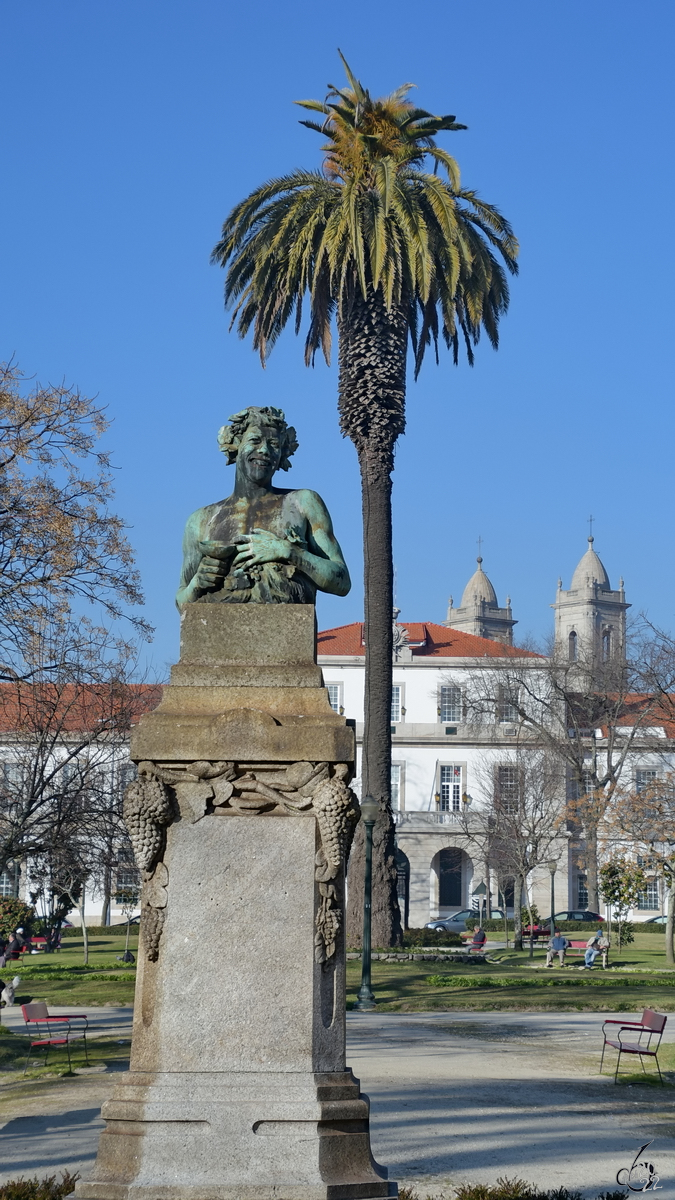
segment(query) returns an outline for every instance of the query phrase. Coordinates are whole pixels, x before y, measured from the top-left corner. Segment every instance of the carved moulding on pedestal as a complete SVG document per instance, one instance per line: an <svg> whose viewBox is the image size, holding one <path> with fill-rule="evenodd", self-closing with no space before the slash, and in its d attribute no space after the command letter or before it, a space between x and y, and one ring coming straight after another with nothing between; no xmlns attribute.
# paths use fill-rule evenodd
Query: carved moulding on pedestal
<svg viewBox="0 0 675 1200"><path fill-rule="evenodd" d="M139 763L139 778L125 791L124 815L139 870L143 879L141 933L146 954L150 962L157 959L168 899L168 870L162 860L165 844L165 830L177 814L193 823L208 815L296 815L316 817L321 843L315 859L315 876L318 886L315 941L315 960L322 964L334 956L343 918L336 882L347 860L360 811L357 800L348 785L350 773L347 763L297 762L284 766L278 763L196 762L190 763Z"/></svg>

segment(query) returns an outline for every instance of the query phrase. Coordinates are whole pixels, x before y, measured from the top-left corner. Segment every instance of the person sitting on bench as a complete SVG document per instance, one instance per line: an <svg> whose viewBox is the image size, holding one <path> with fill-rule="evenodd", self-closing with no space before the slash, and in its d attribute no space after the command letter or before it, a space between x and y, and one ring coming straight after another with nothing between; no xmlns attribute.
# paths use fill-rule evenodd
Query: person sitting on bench
<svg viewBox="0 0 675 1200"><path fill-rule="evenodd" d="M593 965L596 957L604 950L609 947L609 941L603 934L602 929L598 929L597 933L591 936L588 940L584 960L584 969L593 969Z"/></svg>
<svg viewBox="0 0 675 1200"><path fill-rule="evenodd" d="M565 953L569 944L567 938L555 930L553 938L549 938L547 952L546 966L553 969L553 959L556 954L559 956L561 968L564 964Z"/></svg>
<svg viewBox="0 0 675 1200"><path fill-rule="evenodd" d="M469 949L482 949L487 941L487 935L480 925L479 927L474 930L471 942L469 944Z"/></svg>

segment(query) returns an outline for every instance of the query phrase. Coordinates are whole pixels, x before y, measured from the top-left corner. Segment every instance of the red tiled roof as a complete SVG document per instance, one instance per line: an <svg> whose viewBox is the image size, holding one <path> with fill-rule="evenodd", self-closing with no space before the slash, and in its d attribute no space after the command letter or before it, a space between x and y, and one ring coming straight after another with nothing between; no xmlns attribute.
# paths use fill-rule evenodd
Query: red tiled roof
<svg viewBox="0 0 675 1200"><path fill-rule="evenodd" d="M428 622L401 622L408 633L409 643L413 657L457 657L461 658L506 657L541 657L531 651L523 650L489 639L482 638L441 625ZM355 623L317 633L317 653L321 655L353 657L365 655L363 623Z"/></svg>
<svg viewBox="0 0 675 1200"><path fill-rule="evenodd" d="M96 728L122 733L134 726L143 714L156 708L162 696L162 685L139 684L87 686L21 683L17 684L2 682L0 686L0 733L21 733L27 735L48 729L53 733L84 733Z"/></svg>

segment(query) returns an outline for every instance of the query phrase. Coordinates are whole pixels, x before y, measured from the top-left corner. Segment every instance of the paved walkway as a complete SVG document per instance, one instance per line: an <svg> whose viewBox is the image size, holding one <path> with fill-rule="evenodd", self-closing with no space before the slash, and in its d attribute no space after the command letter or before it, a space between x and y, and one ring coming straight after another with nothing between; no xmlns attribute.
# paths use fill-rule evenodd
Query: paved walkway
<svg viewBox="0 0 675 1200"><path fill-rule="evenodd" d="M621 1087L596 1076L601 1013L452 1013L348 1014L348 1061L372 1100L372 1140L375 1157L388 1166L391 1178L416 1185L421 1195L453 1195L453 1185L469 1181L494 1182L498 1176L520 1176L542 1185L576 1187L589 1197L616 1188L616 1171L629 1164L641 1144L654 1137L649 1153L661 1177L661 1200L675 1200L675 1118L671 1090ZM86 1174L92 1164L102 1123L98 1111L114 1084L112 1074L98 1074L50 1085L48 1090L35 1086L7 1113L0 1094L0 1183L19 1175L70 1169ZM95 1009L90 1012L92 1024L102 1033L129 1036L131 1009ZM4 1010L1 1021L20 1030L20 1013ZM675 1042L675 1021L667 1038Z"/></svg>

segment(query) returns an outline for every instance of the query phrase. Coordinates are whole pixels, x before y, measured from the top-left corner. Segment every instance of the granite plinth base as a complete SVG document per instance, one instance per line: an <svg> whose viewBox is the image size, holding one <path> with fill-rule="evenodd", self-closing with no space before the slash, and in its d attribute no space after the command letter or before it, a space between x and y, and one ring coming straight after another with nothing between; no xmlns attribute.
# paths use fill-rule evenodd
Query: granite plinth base
<svg viewBox="0 0 675 1200"><path fill-rule="evenodd" d="M344 869L358 808L349 787L355 761L355 733L330 705L315 658L315 616L311 606L190 606L183 616L181 659L156 711L142 718L132 735L131 755L139 764L139 780L126 790L125 817L143 881L141 929L130 1072L120 1079L102 1113L106 1121L92 1178L77 1183L76 1200L382 1200L397 1193L369 1152L369 1105L345 1064Z"/></svg>
<svg viewBox="0 0 675 1200"><path fill-rule="evenodd" d="M121 1079L103 1111L107 1124L101 1138L94 1176L76 1187L77 1200L376 1200L393 1195L383 1171L370 1158L367 1098L360 1095L358 1084L349 1071L328 1073L153 1073L133 1072Z"/></svg>

